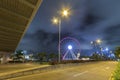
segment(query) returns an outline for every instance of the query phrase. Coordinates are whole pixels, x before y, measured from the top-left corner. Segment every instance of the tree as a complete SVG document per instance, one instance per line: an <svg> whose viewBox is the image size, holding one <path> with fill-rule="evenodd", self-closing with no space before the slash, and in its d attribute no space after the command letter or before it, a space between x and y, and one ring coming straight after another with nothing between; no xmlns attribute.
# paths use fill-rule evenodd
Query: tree
<svg viewBox="0 0 120 80"><path fill-rule="evenodd" d="M49 54L49 59L50 61L54 61L57 60L58 56L58 54L52 53Z"/></svg>
<svg viewBox="0 0 120 80"><path fill-rule="evenodd" d="M93 59L97 60L101 60L101 56L98 54L97 53L93 53L91 57Z"/></svg>
<svg viewBox="0 0 120 80"><path fill-rule="evenodd" d="M16 61L23 61L24 63L25 58L23 52L22 54L22 50L20 50L16 51L16 52L13 56L13 60Z"/></svg>
<svg viewBox="0 0 120 80"><path fill-rule="evenodd" d="M115 56L118 58L120 58L120 46L118 47L116 47L115 52Z"/></svg>
<svg viewBox="0 0 120 80"><path fill-rule="evenodd" d="M47 54L44 52L40 53L38 53L38 58L40 62L46 61L47 59Z"/></svg>

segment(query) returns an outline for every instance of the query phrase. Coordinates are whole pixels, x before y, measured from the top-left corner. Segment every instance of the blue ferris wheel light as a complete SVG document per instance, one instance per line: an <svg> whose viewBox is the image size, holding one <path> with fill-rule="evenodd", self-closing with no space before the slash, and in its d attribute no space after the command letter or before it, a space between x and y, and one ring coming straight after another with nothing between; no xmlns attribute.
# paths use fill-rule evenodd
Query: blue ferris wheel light
<svg viewBox="0 0 120 80"><path fill-rule="evenodd" d="M68 49L71 50L72 48L72 46L70 45L68 45Z"/></svg>

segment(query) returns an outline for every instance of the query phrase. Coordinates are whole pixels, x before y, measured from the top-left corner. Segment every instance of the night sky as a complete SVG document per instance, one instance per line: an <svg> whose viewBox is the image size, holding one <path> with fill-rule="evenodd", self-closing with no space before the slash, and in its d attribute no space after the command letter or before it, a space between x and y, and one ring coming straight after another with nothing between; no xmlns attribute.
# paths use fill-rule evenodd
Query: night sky
<svg viewBox="0 0 120 80"><path fill-rule="evenodd" d="M81 46L80 46L82 50L89 50L91 49L90 42L93 40L100 39L104 42L102 43L105 48L105 46L111 49L114 49L115 47L120 45L120 4L120 0L43 0L43 2L38 11L36 15L26 33L20 43L17 49L32 50L38 52L55 52L57 51L58 41L58 26L53 24L52 25L51 19L58 14L58 10L62 10L60 9L64 7L69 7L71 11L71 15L66 19L62 19L62 27L61 38L68 37L66 36L77 38L75 39L79 40Z"/></svg>

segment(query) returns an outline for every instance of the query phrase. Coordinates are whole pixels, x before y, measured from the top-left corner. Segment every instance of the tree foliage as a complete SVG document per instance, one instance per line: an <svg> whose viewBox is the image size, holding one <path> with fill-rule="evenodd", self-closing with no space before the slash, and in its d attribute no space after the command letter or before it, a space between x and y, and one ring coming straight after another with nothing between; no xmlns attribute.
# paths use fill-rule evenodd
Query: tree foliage
<svg viewBox="0 0 120 80"><path fill-rule="evenodd" d="M20 61L24 61L24 53L23 55L22 50L20 50L16 51L16 52L13 56L13 60Z"/></svg>
<svg viewBox="0 0 120 80"><path fill-rule="evenodd" d="M38 60L41 62L46 61L47 57L47 53L44 52L36 54L38 55Z"/></svg>
<svg viewBox="0 0 120 80"><path fill-rule="evenodd" d="M118 58L120 58L120 46L118 47L116 47L115 52L115 56Z"/></svg>
<svg viewBox="0 0 120 80"><path fill-rule="evenodd" d="M40 62L50 61L54 61L58 59L58 54L54 53L50 53L40 52L42 53L38 53L36 57Z"/></svg>
<svg viewBox="0 0 120 80"><path fill-rule="evenodd" d="M54 61L58 59L58 54L52 53L50 53L48 57L49 57L49 60Z"/></svg>
<svg viewBox="0 0 120 80"><path fill-rule="evenodd" d="M93 53L91 57L93 59L97 60L101 60L101 56L98 54L97 53Z"/></svg>

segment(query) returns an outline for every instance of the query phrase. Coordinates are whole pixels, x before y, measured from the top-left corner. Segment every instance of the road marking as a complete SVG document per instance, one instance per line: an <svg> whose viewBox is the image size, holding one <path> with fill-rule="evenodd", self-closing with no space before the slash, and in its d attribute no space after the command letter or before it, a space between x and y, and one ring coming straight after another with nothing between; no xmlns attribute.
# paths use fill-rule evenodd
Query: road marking
<svg viewBox="0 0 120 80"><path fill-rule="evenodd" d="M84 72L73 75L73 77L76 77L84 74L88 72L89 71L84 71Z"/></svg>

